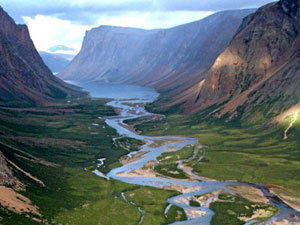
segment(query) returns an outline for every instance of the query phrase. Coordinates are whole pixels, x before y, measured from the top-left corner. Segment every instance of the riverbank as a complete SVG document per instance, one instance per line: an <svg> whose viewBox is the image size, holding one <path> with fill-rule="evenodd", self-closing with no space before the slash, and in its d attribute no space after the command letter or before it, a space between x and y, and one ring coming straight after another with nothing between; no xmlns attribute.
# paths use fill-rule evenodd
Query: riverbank
<svg viewBox="0 0 300 225"><path fill-rule="evenodd" d="M190 163L190 165L199 176L208 177L219 180L235 180L253 183L267 184L272 184L286 191L295 197L300 197L300 179L296 179L300 173L300 144L299 140L300 122L294 123L293 130L288 139L284 141L282 138L284 127L277 126L263 127L259 125L253 126L230 125L226 126L220 123L198 121L197 116L188 116L173 114L169 114L165 120L141 124L136 127L143 135L182 135L193 136L200 140L201 144L209 146L209 151L206 152L205 158L200 164L196 161Z"/></svg>
<svg viewBox="0 0 300 225"><path fill-rule="evenodd" d="M169 190L177 190L183 194L175 196L168 200L169 203L183 209L191 223L197 223L210 224L211 218L215 218L209 208L211 204L207 202L219 204L220 198L218 197L219 193L230 193L229 186L248 186L234 181L228 182L222 182L204 179L193 172L193 166L189 163L194 162L202 163L206 158L206 152L202 145L198 145L196 139L183 136L178 137L172 136L143 136L131 129L126 129L125 121L132 124L130 118L134 121L139 121L139 126L143 126L141 117L147 116L148 121L151 114L147 113L141 104L134 104L129 100L119 100L108 103L109 105L117 108L122 116L112 117L106 119L106 123L117 131L120 135L124 135L142 141L146 143L139 152L134 155L130 154L128 160L122 160L123 166L113 169L107 176L124 182L133 184L151 186ZM247 222L267 220L272 217L275 221L278 216L278 220L287 219L291 221L300 219L296 216L293 219L288 216L296 213L291 209L286 211L284 203L275 201L275 196L266 197L269 192L263 192L263 197L269 202L255 202L248 196L249 199L238 202L236 204L246 207L246 211L237 211L235 216L231 215L230 218L236 221ZM204 205L197 207L190 205L189 201L195 196L204 195L202 194L215 193ZM226 216L227 212L215 208L218 218ZM252 186L256 193L262 193L259 188ZM180 157L181 152L184 152L185 158ZM217 219L213 219L211 224L219 224L214 222ZM244 190L237 187L236 192ZM242 216L247 210L247 217ZM280 209L280 212L276 218L274 217ZM139 102L135 98L134 103ZM158 121L163 123L163 120Z"/></svg>

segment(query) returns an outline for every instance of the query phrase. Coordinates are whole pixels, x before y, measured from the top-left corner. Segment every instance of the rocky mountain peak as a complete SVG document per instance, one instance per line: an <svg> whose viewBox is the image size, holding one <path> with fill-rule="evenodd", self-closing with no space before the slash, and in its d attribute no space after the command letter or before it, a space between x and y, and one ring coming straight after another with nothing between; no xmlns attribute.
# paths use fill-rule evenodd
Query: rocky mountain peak
<svg viewBox="0 0 300 225"><path fill-rule="evenodd" d="M2 29L4 29L9 26L15 25L15 24L12 18L5 12L1 6L0 7L0 24Z"/></svg>

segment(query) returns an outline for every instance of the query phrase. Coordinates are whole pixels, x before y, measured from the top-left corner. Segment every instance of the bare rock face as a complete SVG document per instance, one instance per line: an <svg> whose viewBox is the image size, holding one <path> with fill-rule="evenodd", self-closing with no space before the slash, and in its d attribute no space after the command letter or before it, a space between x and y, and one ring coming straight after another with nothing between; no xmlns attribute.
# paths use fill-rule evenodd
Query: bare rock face
<svg viewBox="0 0 300 225"><path fill-rule="evenodd" d="M0 153L0 186L14 186L15 184L15 177L14 179L13 174L9 167L7 165L5 158L2 153L1 151Z"/></svg>
<svg viewBox="0 0 300 225"><path fill-rule="evenodd" d="M297 0L280 0L280 3L278 3L282 6L281 7L284 12L292 17L297 18L299 15L299 1Z"/></svg>
<svg viewBox="0 0 300 225"><path fill-rule="evenodd" d="M192 86L202 78L217 57L224 49L232 38L241 23L243 18L255 10L236 10L217 13L203 20L168 29L150 30L146 30L120 27L102 26L87 32L80 52L66 69L59 74L58 76L64 79L87 81L103 81L141 85L155 88L160 91L167 92L178 93Z"/></svg>
<svg viewBox="0 0 300 225"><path fill-rule="evenodd" d="M266 116L274 116L298 103L300 99L300 37L299 0L282 0L282 1L269 4L261 8L256 13L245 18L237 33L229 45L216 60L203 81L196 85L199 87L197 93L190 90L190 94L182 101L187 101L184 105L186 112L197 112L210 107L215 107L214 113L219 117L230 114L230 119L242 112L244 117L248 117L258 109L264 112Z"/></svg>
<svg viewBox="0 0 300 225"><path fill-rule="evenodd" d="M39 104L46 104L58 99L62 99L71 96L78 96L83 94L76 88L65 83L53 75L46 65L44 63L35 48L28 31L27 26L23 25L16 25L12 18L0 7L0 106L25 106Z"/></svg>

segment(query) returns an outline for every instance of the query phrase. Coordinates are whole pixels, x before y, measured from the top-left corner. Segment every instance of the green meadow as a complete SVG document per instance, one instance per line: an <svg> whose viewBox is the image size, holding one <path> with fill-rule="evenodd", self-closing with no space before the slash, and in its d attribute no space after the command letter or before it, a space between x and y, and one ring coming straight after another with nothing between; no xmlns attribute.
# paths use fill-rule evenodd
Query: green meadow
<svg viewBox="0 0 300 225"><path fill-rule="evenodd" d="M271 205L260 203L254 203L242 198L225 193L219 195L219 200L211 204L210 208L216 213L213 217L211 223L213 225L242 225L252 219L255 219L261 222L266 220L274 216L278 211L277 207Z"/></svg>
<svg viewBox="0 0 300 225"><path fill-rule="evenodd" d="M165 120L141 123L135 127L144 135L184 135L197 138L201 145L208 146L203 148L204 159L199 163L197 158L187 164L193 168L195 173L201 176L221 180L232 180L264 184L279 185L287 193L296 196L300 196L300 143L299 139L300 135L300 120L299 118L289 132L287 140L283 140L284 131L289 124L289 118L281 126L269 123L259 124L243 124L238 121L234 121L229 123L213 119L203 119L204 114L186 115L182 115L176 107L167 111L157 111L155 107L158 103L154 103L147 106L148 110L158 113L165 113L167 116Z"/></svg>
<svg viewBox="0 0 300 225"><path fill-rule="evenodd" d="M107 180L99 177L91 172L97 168L97 159L106 158L105 165L98 169L105 173L120 165L118 159L129 152L138 150L143 143L134 139L119 137L114 129L107 126L104 121L97 118L115 115L114 110L104 104L109 100L101 99L94 100L87 98L82 98L68 103L62 101L60 105L28 109L0 109L0 147L4 155L18 166L45 183L45 188L26 176L22 172L14 171L16 176L25 186L20 193L31 199L32 203L38 206L40 210L42 224L84 225L107 224L136 224L140 221L141 217L138 207L145 211L145 216L143 224L165 224L185 219L185 213L179 209L173 209L167 217L163 214L167 204L167 200L177 192L127 184L114 180ZM32 215L16 214L1 206L0 211L0 224L40 224L30 219ZM46 166L28 159L27 153L45 161L55 163L55 166ZM120 196L123 191L130 201L134 201L136 205L129 204ZM112 138L118 138L114 144Z"/></svg>

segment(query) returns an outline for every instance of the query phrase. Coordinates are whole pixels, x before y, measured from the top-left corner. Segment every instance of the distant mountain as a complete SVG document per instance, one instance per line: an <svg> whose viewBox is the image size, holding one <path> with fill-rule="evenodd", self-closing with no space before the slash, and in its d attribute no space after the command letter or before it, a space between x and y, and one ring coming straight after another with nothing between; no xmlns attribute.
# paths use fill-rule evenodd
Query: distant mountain
<svg viewBox="0 0 300 225"><path fill-rule="evenodd" d="M68 64L69 64L71 60L67 60L64 56L63 58L60 54L49 53L45 52L39 52L40 55L45 63L53 73L57 73L61 72L64 68L66 68Z"/></svg>
<svg viewBox="0 0 300 225"><path fill-rule="evenodd" d="M71 53L51 53L54 54L59 57L61 57L69 61L72 61L76 55Z"/></svg>
<svg viewBox="0 0 300 225"><path fill-rule="evenodd" d="M300 17L300 0L281 0L281 1L269 4L259 9L256 13L245 18L237 33L225 51L219 56L203 81L187 91L184 97L180 96L174 104L180 103L185 103L183 107L187 113L199 112L204 109L208 109L213 110L213 114L218 117L223 117L230 119L237 117L246 118L251 118L254 120L258 120L263 117L272 118L286 111L290 109L296 109L297 103L300 110Z"/></svg>
<svg viewBox="0 0 300 225"><path fill-rule="evenodd" d="M255 11L253 10L235 10L217 13L202 20L169 29L147 30L120 27L102 26L93 29L86 33L81 51L74 59L69 66L58 75L63 79L91 81L103 81L119 83L135 84L144 86L153 87L162 92L167 92L178 93L190 87L200 80L210 67L219 54L223 51L236 32L244 17Z"/></svg>
<svg viewBox="0 0 300 225"><path fill-rule="evenodd" d="M0 106L29 106L39 104L48 104L58 99L63 99L67 97L78 96L83 95L83 93L73 86L67 84L55 77L44 63L36 50L32 41L30 38L27 26L23 25L16 25L12 18L0 7Z"/></svg>
<svg viewBox="0 0 300 225"><path fill-rule="evenodd" d="M76 50L73 48L68 47L63 45L57 45L55 46L54 46L48 49L50 52L66 51L71 51L71 52Z"/></svg>

